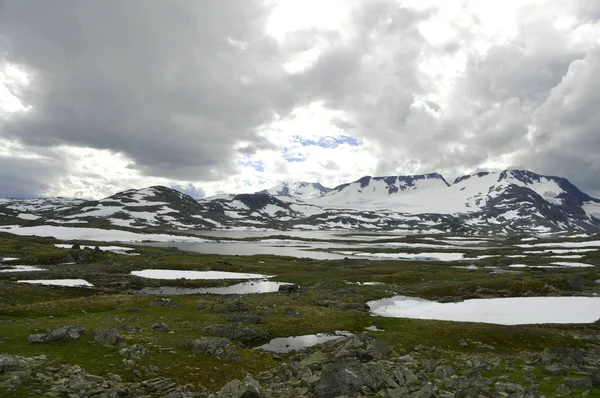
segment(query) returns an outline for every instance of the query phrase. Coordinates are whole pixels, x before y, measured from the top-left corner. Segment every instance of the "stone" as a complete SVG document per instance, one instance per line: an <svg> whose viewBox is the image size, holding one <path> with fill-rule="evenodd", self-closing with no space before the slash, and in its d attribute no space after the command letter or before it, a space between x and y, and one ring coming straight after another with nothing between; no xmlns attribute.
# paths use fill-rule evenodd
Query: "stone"
<svg viewBox="0 0 600 398"><path fill-rule="evenodd" d="M365 362L384 359L388 357L392 350L383 340L378 337L367 334L361 334L331 341L323 346L332 351L332 360L351 359L351 358L358 359Z"/></svg>
<svg viewBox="0 0 600 398"><path fill-rule="evenodd" d="M138 326L134 326L124 325L119 327L120 330L130 334L133 334L140 333L142 329Z"/></svg>
<svg viewBox="0 0 600 398"><path fill-rule="evenodd" d="M224 319L228 321L243 324L259 324L263 322L261 317L256 314L248 312L244 312L242 313L236 313L224 316Z"/></svg>
<svg viewBox="0 0 600 398"><path fill-rule="evenodd" d="M118 345L123 342L123 338L117 329L110 327L102 328L94 330L95 335L94 338L94 343L104 346L114 347Z"/></svg>
<svg viewBox="0 0 600 398"><path fill-rule="evenodd" d="M290 307L286 307L283 312L285 315L292 316L297 316L300 314L299 311L296 310Z"/></svg>
<svg viewBox="0 0 600 398"><path fill-rule="evenodd" d="M218 359L228 359L239 360L239 356L232 346L229 339L221 337L204 337L197 340L195 340L189 343L190 350L195 353L212 356Z"/></svg>
<svg viewBox="0 0 600 398"><path fill-rule="evenodd" d="M562 384L557 388L556 393L560 395L571 395L571 391L570 391L569 387L564 384Z"/></svg>
<svg viewBox="0 0 600 398"><path fill-rule="evenodd" d="M75 339L79 339L84 332L84 328L73 326L62 326L57 328L49 330L44 334L35 334L28 337L28 342L35 344L43 344L52 343L60 340Z"/></svg>
<svg viewBox="0 0 600 398"><path fill-rule="evenodd" d="M437 367L436 367L434 375L435 379L444 380L442 379L449 378L455 375L456 373L453 367L449 365L441 365Z"/></svg>
<svg viewBox="0 0 600 398"><path fill-rule="evenodd" d="M9 355L0 355L0 373L4 373L11 372L17 370L21 367L21 361L17 356Z"/></svg>
<svg viewBox="0 0 600 398"><path fill-rule="evenodd" d="M542 364L558 363L563 364L569 366L579 366L585 364L585 359L584 355L582 351L576 348L547 348L541 353L540 358Z"/></svg>
<svg viewBox="0 0 600 398"><path fill-rule="evenodd" d="M236 379L229 382L216 394L216 398L261 398L262 396L260 385L257 381L250 376L246 376L242 381Z"/></svg>
<svg viewBox="0 0 600 398"><path fill-rule="evenodd" d="M352 396L377 391L377 386L381 385L385 375L380 365L374 362L364 363L355 360L331 363L324 367L320 379L315 383L314 392L317 398L333 398L345 395Z"/></svg>
<svg viewBox="0 0 600 398"><path fill-rule="evenodd" d="M166 324L162 322L160 322L153 324L151 327L152 330L155 331L163 333L167 333L171 331L171 330Z"/></svg>
<svg viewBox="0 0 600 398"><path fill-rule="evenodd" d="M204 330L211 335L219 337L224 337L231 340L254 341L269 340L270 334L266 331L261 330L239 325L226 325L212 325L205 328Z"/></svg>
<svg viewBox="0 0 600 398"><path fill-rule="evenodd" d="M567 386L571 388L584 389L588 389L592 387L592 383L590 379L588 378L566 378L565 377L564 382Z"/></svg>
<svg viewBox="0 0 600 398"><path fill-rule="evenodd" d="M286 285L280 285L278 289L278 292L281 293L289 294L294 293L299 293L300 291L300 286L296 284L288 284Z"/></svg>
<svg viewBox="0 0 600 398"><path fill-rule="evenodd" d="M567 283L570 289L576 291L583 291L585 287L585 277L581 275L579 275L574 278L567 280Z"/></svg>
<svg viewBox="0 0 600 398"><path fill-rule="evenodd" d="M525 392L525 388L521 385L515 383L497 382L495 385L495 389L497 392L511 394L522 394Z"/></svg>
<svg viewBox="0 0 600 398"><path fill-rule="evenodd" d="M365 303L341 303L338 307L339 310L354 311L367 313L370 312L370 307Z"/></svg>
<svg viewBox="0 0 600 398"><path fill-rule="evenodd" d="M123 348L119 350L119 354L129 359L140 359L148 355L150 355L150 351L140 344L134 344L134 345Z"/></svg>
<svg viewBox="0 0 600 398"><path fill-rule="evenodd" d="M542 370L542 373L545 374L552 376L564 376L565 374L565 370L561 367L557 365L547 365L549 366L545 366Z"/></svg>

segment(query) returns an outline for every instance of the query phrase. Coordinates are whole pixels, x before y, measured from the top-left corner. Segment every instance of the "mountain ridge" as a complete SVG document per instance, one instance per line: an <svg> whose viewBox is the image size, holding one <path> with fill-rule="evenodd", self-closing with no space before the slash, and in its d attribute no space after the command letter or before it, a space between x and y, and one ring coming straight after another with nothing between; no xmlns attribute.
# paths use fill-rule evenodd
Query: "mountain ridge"
<svg viewBox="0 0 600 398"><path fill-rule="evenodd" d="M564 177L546 176L524 170L506 170L501 172L482 172L456 178L450 185L438 172L408 176L366 176L352 182L339 185L331 189L316 183L282 183L270 189L251 194L220 195L211 199L197 200L176 190L161 186L126 190L96 201L87 201L78 199L44 200L0 200L0 224L36 225L47 224L79 227L96 226L107 228L179 230L234 228L307 229L409 230L439 232L484 233L528 233L570 230L600 231L600 200L581 191Z"/></svg>

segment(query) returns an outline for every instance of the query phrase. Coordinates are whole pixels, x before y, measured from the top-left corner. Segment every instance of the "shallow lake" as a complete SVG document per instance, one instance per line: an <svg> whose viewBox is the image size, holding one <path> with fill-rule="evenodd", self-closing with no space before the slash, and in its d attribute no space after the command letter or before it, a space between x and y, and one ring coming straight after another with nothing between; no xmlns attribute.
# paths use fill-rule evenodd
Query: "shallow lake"
<svg viewBox="0 0 600 398"><path fill-rule="evenodd" d="M275 338L263 345L253 348L256 349L278 353L285 353L302 350L329 341L353 335L352 333L345 331L336 331L333 333L321 333L289 337Z"/></svg>
<svg viewBox="0 0 600 398"><path fill-rule="evenodd" d="M133 292L138 294L161 295L170 295L168 296L203 294L216 294L220 295L239 294L251 294L277 292L280 286L289 284L290 283L266 281L250 281L224 287L196 288L186 288L166 286L160 287L149 287Z"/></svg>
<svg viewBox="0 0 600 398"><path fill-rule="evenodd" d="M387 317L440 320L466 322L475 322L510 325L557 323L563 324L574 323L592 323L600 319L600 297L538 297L475 299L452 303L441 303L413 297L401 296L397 296L389 298L368 302L372 314Z"/></svg>
<svg viewBox="0 0 600 398"><path fill-rule="evenodd" d="M145 269L147 270L133 271L130 273L135 276L152 279L157 279L174 280L179 279L202 280L242 279L262 279L267 278L270 276L260 274L217 271L193 271L179 270L157 269Z"/></svg>

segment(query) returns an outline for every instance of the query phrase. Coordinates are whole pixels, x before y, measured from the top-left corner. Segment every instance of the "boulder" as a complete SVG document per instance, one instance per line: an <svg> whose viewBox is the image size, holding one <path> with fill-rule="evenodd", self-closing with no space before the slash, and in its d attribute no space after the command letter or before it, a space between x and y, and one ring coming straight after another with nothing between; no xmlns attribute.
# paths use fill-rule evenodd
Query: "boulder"
<svg viewBox="0 0 600 398"><path fill-rule="evenodd" d="M18 357L10 355L0 355L0 373L5 373L17 370L21 367L21 361Z"/></svg>
<svg viewBox="0 0 600 398"><path fill-rule="evenodd" d="M62 326L57 328L49 330L44 334L36 334L28 336L28 342L36 344L43 344L55 342L60 340L75 339L79 339L83 333L84 329L80 327L72 326Z"/></svg>
<svg viewBox="0 0 600 398"><path fill-rule="evenodd" d="M162 322L160 322L153 324L151 327L152 330L155 331L163 333L169 333L171 330L166 324Z"/></svg>
<svg viewBox="0 0 600 398"><path fill-rule="evenodd" d="M299 293L300 291L300 286L296 284L287 284L285 285L280 285L278 289L278 292L281 293L289 294L294 293Z"/></svg>
<svg viewBox="0 0 600 398"><path fill-rule="evenodd" d="M216 394L217 398L261 398L262 395L259 383L254 379L250 376L246 376L242 381L236 379L229 382Z"/></svg>
<svg viewBox="0 0 600 398"><path fill-rule="evenodd" d="M563 376L565 375L565 371L561 366L555 365L547 365L549 366L545 366L542 370L542 373L545 374L552 376Z"/></svg>
<svg viewBox="0 0 600 398"><path fill-rule="evenodd" d="M588 389L592 388L592 383L590 379L588 378L566 378L565 377L564 382L567 386L571 388L584 389Z"/></svg>
<svg viewBox="0 0 600 398"><path fill-rule="evenodd" d="M218 324L220 325L213 325L209 326L204 329L207 333L214 336L226 338L230 340L254 341L268 340L270 335L268 332L244 326L238 325Z"/></svg>
<svg viewBox="0 0 600 398"><path fill-rule="evenodd" d="M542 364L546 364L557 363L562 364L568 366L579 366L585 364L585 359L584 355L582 351L576 348L546 348L542 353L540 357Z"/></svg>
<svg viewBox="0 0 600 398"><path fill-rule="evenodd" d="M299 311L296 310L290 307L286 307L283 311L284 314L290 316L297 316L300 314Z"/></svg>
<svg viewBox="0 0 600 398"><path fill-rule="evenodd" d="M119 350L119 354L129 359L140 359L148 355L150 355L150 351L140 344L134 344L134 345L123 348Z"/></svg>
<svg viewBox="0 0 600 398"><path fill-rule="evenodd" d="M207 355L220 359L225 359L240 360L238 355L232 346L229 339L221 337L204 337L190 342L189 346L192 352L200 354Z"/></svg>
<svg viewBox="0 0 600 398"><path fill-rule="evenodd" d="M365 362L384 359L388 357L392 350L381 338L367 334L352 336L332 341L325 344L324 348L331 351L332 355L332 360L357 359Z"/></svg>
<svg viewBox="0 0 600 398"><path fill-rule="evenodd" d="M355 360L331 363L324 367L320 379L314 384L314 392L317 398L333 398L346 395L349 396L355 396L360 393L364 395L365 392L369 393L376 392L383 381L385 375L380 365L375 362L363 363Z"/></svg>
<svg viewBox="0 0 600 398"><path fill-rule="evenodd" d="M111 346L113 347L118 345L123 342L123 337L116 328L107 327L105 328L96 329L94 332L95 333L94 340L95 343L104 346Z"/></svg>

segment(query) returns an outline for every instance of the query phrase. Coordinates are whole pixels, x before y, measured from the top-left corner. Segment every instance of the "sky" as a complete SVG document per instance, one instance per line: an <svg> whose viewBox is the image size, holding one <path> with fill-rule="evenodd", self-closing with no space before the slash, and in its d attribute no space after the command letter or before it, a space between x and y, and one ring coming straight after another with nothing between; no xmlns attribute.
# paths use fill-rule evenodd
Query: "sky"
<svg viewBox="0 0 600 398"><path fill-rule="evenodd" d="M516 168L565 177L585 192L600 198L600 2L593 0L267 0L101 0L83 1L75 0L0 0L0 197L55 196L101 198L126 189L158 185L173 187L198 198L223 193L252 192L272 187L281 181L316 181L331 187L366 176L405 175L438 172L450 180L465 174Z"/></svg>

